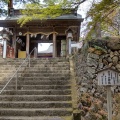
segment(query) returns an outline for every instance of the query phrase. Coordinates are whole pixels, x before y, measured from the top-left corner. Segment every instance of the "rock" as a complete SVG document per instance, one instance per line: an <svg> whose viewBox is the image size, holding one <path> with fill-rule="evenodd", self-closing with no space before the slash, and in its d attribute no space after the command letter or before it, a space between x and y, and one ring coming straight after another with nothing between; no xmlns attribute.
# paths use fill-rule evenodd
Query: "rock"
<svg viewBox="0 0 120 120"><path fill-rule="evenodd" d="M107 66L112 67L113 63L109 63L109 65Z"/></svg>
<svg viewBox="0 0 120 120"><path fill-rule="evenodd" d="M115 56L111 59L113 60L113 64L116 65L117 64L119 59L117 58L119 57Z"/></svg>
<svg viewBox="0 0 120 120"><path fill-rule="evenodd" d="M118 64L115 66L119 71L120 69L120 64Z"/></svg>
<svg viewBox="0 0 120 120"><path fill-rule="evenodd" d="M108 65L108 61L105 59L103 59L103 63L104 65Z"/></svg>
<svg viewBox="0 0 120 120"><path fill-rule="evenodd" d="M93 94L95 91L94 87L91 91Z"/></svg>
<svg viewBox="0 0 120 120"><path fill-rule="evenodd" d="M119 56L119 55L118 51L115 51L114 54L115 56Z"/></svg>
<svg viewBox="0 0 120 120"><path fill-rule="evenodd" d="M96 93L93 95L97 98L101 97L100 96L100 93Z"/></svg>
<svg viewBox="0 0 120 120"><path fill-rule="evenodd" d="M81 86L83 86L84 87L88 85L87 83L83 83L82 81Z"/></svg>
<svg viewBox="0 0 120 120"><path fill-rule="evenodd" d="M105 56L105 58L107 58L109 57L109 54L107 54L103 56Z"/></svg>
<svg viewBox="0 0 120 120"><path fill-rule="evenodd" d="M104 58L100 58L98 62L101 63L102 63L103 59Z"/></svg>
<svg viewBox="0 0 120 120"><path fill-rule="evenodd" d="M120 49L118 52L120 53Z"/></svg>
<svg viewBox="0 0 120 120"><path fill-rule="evenodd" d="M87 113L84 118L86 119L84 120L91 120L92 118L89 113Z"/></svg>
<svg viewBox="0 0 120 120"><path fill-rule="evenodd" d="M101 69L103 68L103 63L99 63L99 64L98 68Z"/></svg>
<svg viewBox="0 0 120 120"><path fill-rule="evenodd" d="M80 92L85 93L87 92L87 88L83 87L81 89L80 87Z"/></svg>
<svg viewBox="0 0 120 120"><path fill-rule="evenodd" d="M115 66L110 67L115 70L116 70Z"/></svg>
<svg viewBox="0 0 120 120"><path fill-rule="evenodd" d="M107 110L107 103L103 103L103 109L106 110Z"/></svg>
<svg viewBox="0 0 120 120"><path fill-rule="evenodd" d="M112 61L111 57L108 57L107 61L110 63L111 61L112 63Z"/></svg>
<svg viewBox="0 0 120 120"><path fill-rule="evenodd" d="M96 72L96 69L92 67L87 67L88 73L92 74L91 73L93 74L94 73Z"/></svg>
<svg viewBox="0 0 120 120"><path fill-rule="evenodd" d="M119 62L120 60L120 55L119 57Z"/></svg>
<svg viewBox="0 0 120 120"><path fill-rule="evenodd" d="M111 59L114 55L114 52L111 51L110 54Z"/></svg>
<svg viewBox="0 0 120 120"><path fill-rule="evenodd" d="M108 49L108 53L112 52L110 51L112 50Z"/></svg>
<svg viewBox="0 0 120 120"><path fill-rule="evenodd" d="M87 65L93 67L91 66L97 67L98 65L98 63L95 59L89 58L87 60Z"/></svg>
<svg viewBox="0 0 120 120"><path fill-rule="evenodd" d="M97 60L99 59L99 55L92 53L88 53L87 59L88 58L98 59Z"/></svg>
<svg viewBox="0 0 120 120"><path fill-rule="evenodd" d="M120 38L118 37L113 37L115 38L111 38L108 42L107 40L107 47L111 49L112 50L120 50Z"/></svg>
<svg viewBox="0 0 120 120"><path fill-rule="evenodd" d="M120 120L120 113L116 116L116 120Z"/></svg>

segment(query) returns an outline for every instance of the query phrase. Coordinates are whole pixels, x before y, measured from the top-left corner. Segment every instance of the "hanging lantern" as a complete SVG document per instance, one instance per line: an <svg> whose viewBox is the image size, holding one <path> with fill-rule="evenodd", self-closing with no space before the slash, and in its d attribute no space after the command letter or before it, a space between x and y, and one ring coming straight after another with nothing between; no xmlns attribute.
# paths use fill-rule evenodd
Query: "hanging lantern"
<svg viewBox="0 0 120 120"><path fill-rule="evenodd" d="M74 39L73 38L73 32L70 28L66 31L67 37L68 38Z"/></svg>

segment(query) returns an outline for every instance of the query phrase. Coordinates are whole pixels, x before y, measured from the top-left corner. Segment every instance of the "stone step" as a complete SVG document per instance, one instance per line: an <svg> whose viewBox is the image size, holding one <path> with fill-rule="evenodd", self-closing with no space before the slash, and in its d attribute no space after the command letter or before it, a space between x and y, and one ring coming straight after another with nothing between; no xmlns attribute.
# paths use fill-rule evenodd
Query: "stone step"
<svg viewBox="0 0 120 120"><path fill-rule="evenodd" d="M65 67L67 66L63 67L43 67L36 66L32 67L26 67L26 70L31 70L29 69L34 70L70 70L70 67Z"/></svg>
<svg viewBox="0 0 120 120"><path fill-rule="evenodd" d="M0 66L0 70L5 70L16 69L16 67L12 66L10 66L10 67L6 65L7 66Z"/></svg>
<svg viewBox="0 0 120 120"><path fill-rule="evenodd" d="M54 76L48 77L50 76L43 76L45 77L40 76L40 77L35 76L33 77L19 77L18 80L20 81L24 80L24 81L28 80L26 81L30 80L34 81L32 80L36 81L34 80L40 80L38 81L43 80L57 80L55 81L62 80L67 80L71 77L69 76ZM16 78L15 76L12 80L12 81L16 80Z"/></svg>
<svg viewBox="0 0 120 120"><path fill-rule="evenodd" d="M33 80L35 81L31 80L26 81L28 80L24 81L18 81L18 85L69 85L69 83L66 79L66 81L62 80L57 81L59 80L41 80L37 81L39 80ZM12 81L11 80L10 85L13 84L13 86L16 82L17 81Z"/></svg>
<svg viewBox="0 0 120 120"><path fill-rule="evenodd" d="M43 108L45 109L41 108L42 109L38 108L34 109L33 108L29 109L25 108L27 109L23 108L15 108L17 109L13 108L15 109L9 108L10 109L6 108L1 108L0 106L0 116L12 116L10 115L15 116L68 116L72 114L72 109L68 108L46 108L48 109Z"/></svg>
<svg viewBox="0 0 120 120"><path fill-rule="evenodd" d="M33 64L69 64L69 61L43 61L37 60L39 61L32 61L31 59L30 63Z"/></svg>
<svg viewBox="0 0 120 120"><path fill-rule="evenodd" d="M49 73L52 74L52 73L56 74L54 73L59 74L57 73L66 74L70 74L70 70L38 70L34 69L36 70L31 70L27 71L29 70L24 70L25 73L31 73L29 74L34 73L43 73L41 74L45 73ZM21 73L23 73L23 71L18 71ZM6 71L1 71L4 73ZM7 72L9 72L8 70Z"/></svg>
<svg viewBox="0 0 120 120"><path fill-rule="evenodd" d="M61 85L43 85L45 86L41 85L22 85L24 86L20 85L22 86L18 86L18 90L24 90L22 89L27 90L34 90L32 89L37 90L42 90L40 89L45 90L55 90L53 89L60 90L71 89L71 86L69 85L63 85L65 86ZM8 85L6 88L6 90L15 90L15 85ZM5 86L2 85L0 85L0 89L1 89Z"/></svg>
<svg viewBox="0 0 120 120"><path fill-rule="evenodd" d="M41 116L30 116L32 117L28 116L27 117L25 116L13 116L15 117L11 116L0 116L0 120L72 120L72 117L70 116L64 116L66 117L62 116L53 116L55 117L49 116L43 116L45 117Z"/></svg>
<svg viewBox="0 0 120 120"><path fill-rule="evenodd" d="M71 101L71 95L48 95L50 96L42 95L0 95L0 101L40 101L38 102L45 101Z"/></svg>
<svg viewBox="0 0 120 120"><path fill-rule="evenodd" d="M60 76L65 76L63 77L68 76L70 75L67 73L62 73L64 74L58 73L30 73L30 74L25 72L22 76L27 77L35 77L33 76L38 77L47 77L48 76L50 77L53 76L51 77L55 76L53 77Z"/></svg>
<svg viewBox="0 0 120 120"><path fill-rule="evenodd" d="M5 102L0 102L0 108L72 108L72 103L69 101L45 101L41 102L37 101L31 101L33 102L29 101L3 101Z"/></svg>
<svg viewBox="0 0 120 120"><path fill-rule="evenodd" d="M33 60L37 61L35 60L44 61L68 61L70 60L65 58L59 57L60 58L56 57L58 58L31 58L31 60L35 61Z"/></svg>
<svg viewBox="0 0 120 120"><path fill-rule="evenodd" d="M4 90L2 94L11 95L59 95L57 94L62 95L70 95L71 93L71 91L69 90L17 90L19 91L11 90Z"/></svg>
<svg viewBox="0 0 120 120"><path fill-rule="evenodd" d="M34 61L47 62L45 61L54 62L62 62L69 61L69 59L63 58L31 58L30 61ZM16 61L20 61L21 62L25 60L26 59L15 58L13 59L9 58L11 59L6 58L8 59L0 60L2 63L3 61L7 62L11 62L14 61L12 62Z"/></svg>
<svg viewBox="0 0 120 120"><path fill-rule="evenodd" d="M11 70L13 69L9 70L0 70L0 74L3 74L15 72L15 69Z"/></svg>
<svg viewBox="0 0 120 120"><path fill-rule="evenodd" d="M25 71L24 74L22 72L18 72L18 76L25 77L47 77L48 76L53 78L54 77L59 77L57 76L66 77L68 76L69 78L69 73L67 72L62 73L58 72L60 73L56 72L58 73L52 73L54 72L50 73L51 72L45 73L43 73L39 72L41 73L31 72L30 73L28 72L26 73ZM10 71L12 72L8 72L4 73L6 72L1 72L0 75L0 77L2 77L10 74L12 76L13 75L15 71ZM61 76L61 74L62 74L62 75ZM9 77L10 77L10 76L9 75Z"/></svg>
<svg viewBox="0 0 120 120"><path fill-rule="evenodd" d="M17 65L13 64L15 65L1 65L0 68L1 68L8 67L6 68L12 67L17 68L21 65ZM28 66L24 64L23 67L24 67Z"/></svg>

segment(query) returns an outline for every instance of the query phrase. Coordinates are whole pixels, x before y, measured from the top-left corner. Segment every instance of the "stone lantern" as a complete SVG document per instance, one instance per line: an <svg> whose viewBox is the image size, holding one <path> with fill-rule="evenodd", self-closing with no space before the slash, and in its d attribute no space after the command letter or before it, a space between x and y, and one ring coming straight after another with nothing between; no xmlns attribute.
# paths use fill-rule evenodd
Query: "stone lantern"
<svg viewBox="0 0 120 120"><path fill-rule="evenodd" d="M69 28L70 29L66 30L67 40L67 54L69 54L70 56L71 52L71 40L73 40L73 31Z"/></svg>
<svg viewBox="0 0 120 120"><path fill-rule="evenodd" d="M12 31L7 30L9 29L4 28L1 32L0 30L1 37L2 35L3 43L3 58L7 58L6 57L7 52L6 54L7 51L7 41L10 41L11 36L13 35Z"/></svg>
<svg viewBox="0 0 120 120"><path fill-rule="evenodd" d="M108 116L108 120L112 120L112 101L111 90L111 86L118 85L120 85L119 73L120 72L111 68L104 68L106 69L99 70L98 73L97 78L98 76L98 85L101 85L106 87L107 91L107 102Z"/></svg>

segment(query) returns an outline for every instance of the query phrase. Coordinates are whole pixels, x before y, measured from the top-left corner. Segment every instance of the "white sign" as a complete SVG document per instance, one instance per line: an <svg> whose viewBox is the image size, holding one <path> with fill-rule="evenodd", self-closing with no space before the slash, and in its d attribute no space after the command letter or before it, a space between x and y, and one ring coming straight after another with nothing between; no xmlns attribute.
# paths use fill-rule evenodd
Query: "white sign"
<svg viewBox="0 0 120 120"><path fill-rule="evenodd" d="M22 45L23 48L25 45L25 43L18 37L17 36L16 42L17 42Z"/></svg>
<svg viewBox="0 0 120 120"><path fill-rule="evenodd" d="M103 70L98 73L98 85L119 85L120 83L119 76L118 72L110 69L105 69L107 70Z"/></svg>

